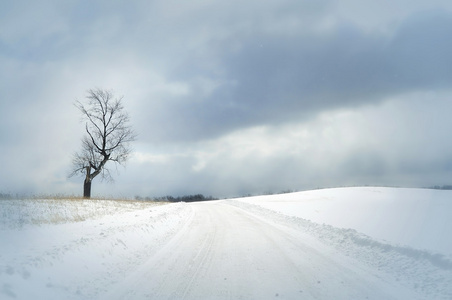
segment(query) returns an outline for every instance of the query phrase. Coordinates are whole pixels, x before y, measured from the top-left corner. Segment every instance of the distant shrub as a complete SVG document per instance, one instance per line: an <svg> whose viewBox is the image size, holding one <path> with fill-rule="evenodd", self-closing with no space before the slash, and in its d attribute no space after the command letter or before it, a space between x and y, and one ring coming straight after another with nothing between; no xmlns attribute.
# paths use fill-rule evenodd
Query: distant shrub
<svg viewBox="0 0 452 300"><path fill-rule="evenodd" d="M205 196L201 194L198 194L194 195L187 195L174 197L169 195L160 197L152 197L154 198L148 197L145 198L138 196L135 197L136 200L157 201L170 202L194 202L203 201L218 200L218 198L215 198L211 196Z"/></svg>
<svg viewBox="0 0 452 300"><path fill-rule="evenodd" d="M0 193L0 199L3 200L13 199L14 197L9 193Z"/></svg>
<svg viewBox="0 0 452 300"><path fill-rule="evenodd" d="M436 185L436 186L431 187L432 189L445 190L452 190L452 185L444 185L440 186Z"/></svg>

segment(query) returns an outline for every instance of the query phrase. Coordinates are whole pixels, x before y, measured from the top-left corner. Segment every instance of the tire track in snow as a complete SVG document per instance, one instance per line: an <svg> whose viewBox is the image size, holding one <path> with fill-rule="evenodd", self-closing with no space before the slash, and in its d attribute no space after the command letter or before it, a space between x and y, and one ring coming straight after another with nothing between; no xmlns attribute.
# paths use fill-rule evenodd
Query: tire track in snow
<svg viewBox="0 0 452 300"><path fill-rule="evenodd" d="M203 268L206 268L209 262L212 258L213 253L212 248L216 234L216 230L207 235L199 251L196 255L193 260L197 262L196 266L192 275L190 275L190 279L181 298L185 298L190 290L191 290L194 282Z"/></svg>
<svg viewBox="0 0 452 300"><path fill-rule="evenodd" d="M168 258L171 254L171 250L179 243L184 234L188 229L193 220L194 212L188 205L183 208L188 209L189 213L186 218L173 234L162 237L156 242L157 249L145 260L143 264L126 274L121 281L116 283L112 289L98 298L107 300L116 299L143 299L153 295L152 298L159 299L160 290L165 287L165 282L171 281L172 272L171 271L172 267L168 265ZM153 269L167 269L165 275L158 278L153 276ZM140 293L143 286L147 287L146 293ZM168 220L171 221L171 216L168 216Z"/></svg>
<svg viewBox="0 0 452 300"><path fill-rule="evenodd" d="M145 280L155 280L155 289L151 296L156 299L185 299L190 292L196 289L195 282L203 271L210 268L212 257L214 253L213 247L216 236L216 231L208 231L201 235L193 229L198 226L202 226L203 222L197 221L197 215L195 210L185 225L178 233L165 247L160 253L165 261L155 268L160 270L157 276L151 271L149 277ZM165 270L170 270L170 272L165 272Z"/></svg>
<svg viewBox="0 0 452 300"><path fill-rule="evenodd" d="M299 299L303 297L310 299L399 299L400 293L407 294L406 290L388 289L388 284L375 276L371 277L362 269L352 265L344 265L344 261L329 257L322 247L316 248L312 238L307 235L292 234L284 227L274 225L272 218L268 221L221 201L216 202L187 204L192 210L191 216L173 237L141 267L132 273L110 293L104 299L265 299L277 297L281 299ZM414 296L410 299L420 299Z"/></svg>

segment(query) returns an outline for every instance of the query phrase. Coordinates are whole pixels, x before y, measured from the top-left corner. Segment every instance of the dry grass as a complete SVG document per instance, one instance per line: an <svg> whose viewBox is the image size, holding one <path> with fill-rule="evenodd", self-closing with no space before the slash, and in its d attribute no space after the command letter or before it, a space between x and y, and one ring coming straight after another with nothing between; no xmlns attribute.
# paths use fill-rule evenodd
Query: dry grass
<svg viewBox="0 0 452 300"><path fill-rule="evenodd" d="M103 199L99 198L91 199L86 199L81 197L63 196L58 195L52 196L44 196L40 195L29 199L0 200L0 227L21 227L28 224L58 224L72 222L80 222L89 219L96 219L104 216L131 211L145 209L151 206L162 205L162 202L140 201L125 199Z"/></svg>

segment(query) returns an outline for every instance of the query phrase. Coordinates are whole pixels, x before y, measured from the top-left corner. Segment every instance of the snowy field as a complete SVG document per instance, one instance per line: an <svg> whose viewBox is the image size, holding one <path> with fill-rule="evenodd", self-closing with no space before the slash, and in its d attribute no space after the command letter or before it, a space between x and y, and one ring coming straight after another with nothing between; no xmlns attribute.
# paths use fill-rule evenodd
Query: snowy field
<svg viewBox="0 0 452 300"><path fill-rule="evenodd" d="M0 200L0 299L452 299L452 191L366 187L317 190L297 193L194 203L179 203L167 204L131 201L81 200Z"/></svg>
<svg viewBox="0 0 452 300"><path fill-rule="evenodd" d="M340 228L352 228L375 239L392 243L449 255L452 259L452 238L447 238L449 233L452 237L452 191L424 189L386 188L360 187L362 188L342 188L308 191L288 194L252 197L242 199L245 203L250 203L279 212L285 215L298 217L310 220L317 223L327 224Z"/></svg>

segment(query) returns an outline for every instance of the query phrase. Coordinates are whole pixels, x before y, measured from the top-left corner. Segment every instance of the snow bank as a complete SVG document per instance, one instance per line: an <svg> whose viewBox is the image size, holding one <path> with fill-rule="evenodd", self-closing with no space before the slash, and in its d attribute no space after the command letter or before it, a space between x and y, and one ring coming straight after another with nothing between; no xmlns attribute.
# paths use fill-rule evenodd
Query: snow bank
<svg viewBox="0 0 452 300"><path fill-rule="evenodd" d="M451 213L452 209L452 192L418 189L372 188L343 188L311 191L288 194L243 198L228 200L231 204L269 220L291 227L315 237L326 245L337 250L332 255L344 254L367 265L372 269L381 271L392 280L425 295L426 299L452 299L452 257L450 233L452 229Z"/></svg>
<svg viewBox="0 0 452 300"><path fill-rule="evenodd" d="M365 263L375 269L382 270L387 273L402 277L408 282L427 289L430 285L435 287L427 293L431 295L437 291L438 284L443 286L452 295L452 260L448 257L442 254L416 249L406 246L400 246L376 240L353 229L338 228L327 224L320 224L301 218L292 216L288 216L260 206L240 201L229 200L229 204L234 205L259 216L266 220L271 220L277 224L283 224L289 227L295 228L300 232L305 232L321 241L328 246L337 249L339 252Z"/></svg>
<svg viewBox="0 0 452 300"><path fill-rule="evenodd" d="M286 194L242 198L237 200L263 207L289 216L293 216L309 220L321 224L327 224L335 227L352 229L378 240L398 245L411 247L445 255L452 257L452 240L449 236L452 231L452 191L421 189L391 188L376 187L360 187L356 188L340 188L308 191Z"/></svg>

